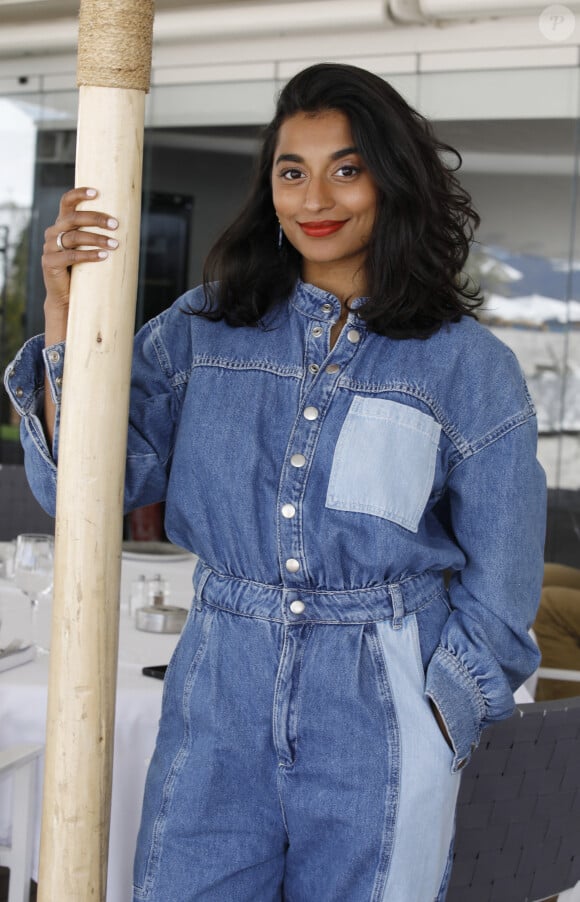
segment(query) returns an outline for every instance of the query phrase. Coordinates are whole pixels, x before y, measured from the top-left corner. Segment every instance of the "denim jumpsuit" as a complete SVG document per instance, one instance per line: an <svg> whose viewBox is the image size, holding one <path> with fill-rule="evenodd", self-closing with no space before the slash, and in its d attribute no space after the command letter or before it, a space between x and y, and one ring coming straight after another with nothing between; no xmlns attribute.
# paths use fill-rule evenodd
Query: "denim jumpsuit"
<svg viewBox="0 0 580 902"><path fill-rule="evenodd" d="M165 499L168 538L198 554L191 610L166 675L159 735L147 782L134 872L134 902L442 902L447 887L459 774L487 724L511 715L514 691L538 664L538 653L528 634L540 595L545 515L545 478L536 458L536 425L533 407L514 354L471 317L444 326L428 340L392 340L370 332L354 309L332 350L329 331L341 312L337 298L299 281L290 299L270 312L261 326L235 328L182 312L203 304L202 289L191 291L140 331L135 340L126 483L126 509ZM60 400L65 345L42 350L42 336L28 341L6 372L6 386L21 415L28 476L36 496L50 513L54 508L58 431L52 449L47 448L39 418L45 365L56 402ZM452 750L436 723L430 699L442 715L453 744Z"/></svg>

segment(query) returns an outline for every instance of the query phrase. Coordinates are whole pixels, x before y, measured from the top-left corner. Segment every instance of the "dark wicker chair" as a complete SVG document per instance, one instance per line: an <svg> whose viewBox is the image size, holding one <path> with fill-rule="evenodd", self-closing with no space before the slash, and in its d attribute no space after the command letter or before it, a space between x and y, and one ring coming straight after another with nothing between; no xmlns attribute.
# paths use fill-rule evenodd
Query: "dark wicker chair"
<svg viewBox="0 0 580 902"><path fill-rule="evenodd" d="M580 879L580 701L580 697L519 705L512 718L488 728L463 775L458 804L454 862L447 902L538 902L574 886Z"/></svg>
<svg viewBox="0 0 580 902"><path fill-rule="evenodd" d="M27 532L54 533L54 520L45 513L35 499L28 485L23 466L0 464L0 531L0 541L11 541L17 534Z"/></svg>

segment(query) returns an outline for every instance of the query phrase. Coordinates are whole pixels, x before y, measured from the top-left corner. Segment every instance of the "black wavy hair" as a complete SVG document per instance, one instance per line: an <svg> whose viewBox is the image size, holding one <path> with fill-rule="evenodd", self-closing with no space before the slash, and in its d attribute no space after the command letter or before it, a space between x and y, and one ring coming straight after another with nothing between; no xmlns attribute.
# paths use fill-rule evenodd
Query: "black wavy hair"
<svg viewBox="0 0 580 902"><path fill-rule="evenodd" d="M293 114L337 110L348 116L355 145L378 188L377 213L365 263L368 300L356 310L371 331L394 338L427 338L446 322L459 320L463 314L475 316L474 311L483 301L478 288L463 271L473 237L480 220L468 194L453 174L463 162L458 151L436 139L431 124L413 108L383 79L363 69L349 65L322 63L305 69L290 80L280 94L274 118L265 129L253 187L242 211L215 243L206 260L203 276L207 302L200 315L236 326L259 324L269 309L289 296L301 272L301 256L285 239L281 251L277 247L278 223L272 200L271 178L280 125ZM457 165L451 168L442 158L443 152L456 157Z"/></svg>

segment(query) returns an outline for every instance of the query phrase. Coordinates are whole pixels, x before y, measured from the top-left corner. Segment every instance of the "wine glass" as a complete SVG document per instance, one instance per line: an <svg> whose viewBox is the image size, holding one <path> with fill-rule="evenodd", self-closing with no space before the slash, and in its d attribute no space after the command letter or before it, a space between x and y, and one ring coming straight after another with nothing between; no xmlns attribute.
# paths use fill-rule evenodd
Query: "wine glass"
<svg viewBox="0 0 580 902"><path fill-rule="evenodd" d="M14 560L14 582L28 598L31 604L31 640L37 651L46 654L48 650L39 646L37 639L37 620L39 596L51 587L53 582L54 546L54 539L52 535L36 534L22 534L17 536Z"/></svg>

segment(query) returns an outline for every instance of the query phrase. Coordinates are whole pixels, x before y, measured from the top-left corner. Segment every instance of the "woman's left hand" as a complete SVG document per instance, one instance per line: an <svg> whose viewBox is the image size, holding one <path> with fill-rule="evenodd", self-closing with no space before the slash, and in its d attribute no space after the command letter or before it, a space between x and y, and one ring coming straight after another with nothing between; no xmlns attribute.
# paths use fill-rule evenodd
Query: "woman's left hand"
<svg viewBox="0 0 580 902"><path fill-rule="evenodd" d="M452 742L450 737L444 720L441 714L436 706L433 701L429 699L430 704L435 718L443 736L448 744L452 751L454 751Z"/></svg>

